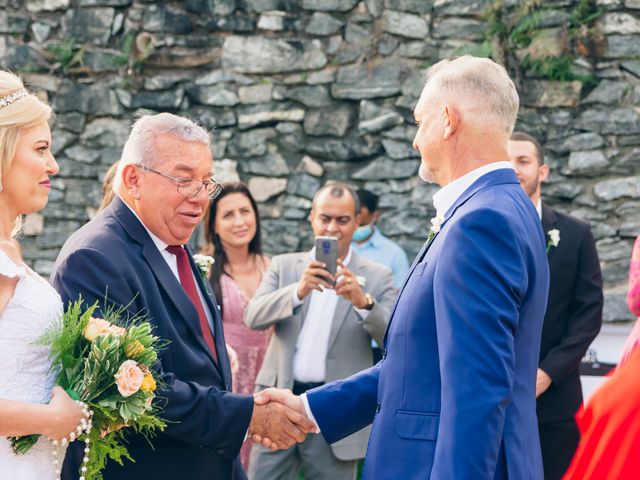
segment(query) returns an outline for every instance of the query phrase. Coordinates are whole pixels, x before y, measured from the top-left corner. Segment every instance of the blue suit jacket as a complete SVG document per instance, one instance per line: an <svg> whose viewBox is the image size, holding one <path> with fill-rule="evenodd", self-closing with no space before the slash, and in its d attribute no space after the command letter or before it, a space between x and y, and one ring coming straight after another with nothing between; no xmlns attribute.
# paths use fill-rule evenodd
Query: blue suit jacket
<svg viewBox="0 0 640 480"><path fill-rule="evenodd" d="M327 441L332 442L374 421L365 464L365 477L373 479L427 479L458 480L507 479L527 480L543 478L536 415L535 380L549 278L544 239L539 219L532 203L525 195L512 170L503 168L484 175L468 188L447 213L439 233L420 252L400 293L385 337L386 357L377 365L352 377L308 392L309 404Z"/></svg>
<svg viewBox="0 0 640 480"><path fill-rule="evenodd" d="M220 317L215 300L207 290L190 254L190 259L199 287L214 318L214 333L219 362L217 366L202 337L198 316L195 308L142 225L125 204L117 196L110 206L69 238L58 256L52 276L52 282L65 303L76 300L80 294L90 307L97 299L102 307L107 292L109 302L119 305L127 305L130 313L147 313L156 335L171 342L159 355L164 386L158 395L167 399L162 417L169 421L167 429L151 440L153 447L140 435L128 434L128 449L136 463L125 460L125 468L110 461L104 473L105 480L140 478L169 479L183 478L198 479L246 479L237 457L251 417L253 405L252 397L231 394L231 374ZM82 450L70 449L65 464L65 478L76 479Z"/></svg>

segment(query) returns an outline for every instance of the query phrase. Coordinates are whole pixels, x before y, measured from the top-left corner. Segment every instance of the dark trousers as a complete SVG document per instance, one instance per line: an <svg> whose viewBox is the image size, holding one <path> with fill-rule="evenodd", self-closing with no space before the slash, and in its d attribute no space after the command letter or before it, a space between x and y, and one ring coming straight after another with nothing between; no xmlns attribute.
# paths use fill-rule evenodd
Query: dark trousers
<svg viewBox="0 0 640 480"><path fill-rule="evenodd" d="M545 480L560 480L568 468L579 443L580 436L578 428L574 420L568 421L539 424L539 429Z"/></svg>

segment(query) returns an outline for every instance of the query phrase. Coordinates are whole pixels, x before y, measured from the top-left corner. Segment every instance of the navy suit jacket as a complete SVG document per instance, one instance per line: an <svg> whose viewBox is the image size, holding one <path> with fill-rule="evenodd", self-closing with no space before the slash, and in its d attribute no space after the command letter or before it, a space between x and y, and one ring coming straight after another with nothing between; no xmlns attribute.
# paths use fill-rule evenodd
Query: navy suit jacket
<svg viewBox="0 0 640 480"><path fill-rule="evenodd" d="M385 338L386 357L375 366L349 378L307 392L310 407L327 441L332 442L372 422L373 426L365 464L365 479L421 479L464 480L503 479L534 480L543 478L536 414L535 381L549 278L544 239L537 212L510 169L501 169L486 174L471 185L447 212L440 231L420 252L400 293Z"/></svg>
<svg viewBox="0 0 640 480"><path fill-rule="evenodd" d="M543 327L539 366L552 378L552 384L539 398L536 404L539 423L552 423L572 420L582 403L582 390L579 372L580 362L592 341L600 331L603 307L602 276L596 247L589 223L555 210L542 203L542 226L546 236L551 229L559 229L561 239L557 247L551 247L548 253L550 272L550 285L548 305Z"/></svg>
<svg viewBox="0 0 640 480"><path fill-rule="evenodd" d="M217 364L202 337L198 316L194 306L141 223L117 196L109 207L68 239L57 258L51 280L66 305L82 296L88 307L98 300L102 309L105 299L118 306L126 305L129 313L145 313L154 327L154 334L171 343L159 355L159 366L164 386L158 393L165 403L161 416L168 421L166 430L152 439L152 447L142 436L129 433L127 447L135 462L125 461L124 468L110 461L104 472L104 480L140 478L169 479L183 478L196 479L246 479L245 475L237 458L253 411L253 397L231 393L231 373L217 303L205 286L189 251L189 258L200 289L214 318L213 327L219 363ZM64 470L64 479L76 479L82 452L77 446L68 452Z"/></svg>

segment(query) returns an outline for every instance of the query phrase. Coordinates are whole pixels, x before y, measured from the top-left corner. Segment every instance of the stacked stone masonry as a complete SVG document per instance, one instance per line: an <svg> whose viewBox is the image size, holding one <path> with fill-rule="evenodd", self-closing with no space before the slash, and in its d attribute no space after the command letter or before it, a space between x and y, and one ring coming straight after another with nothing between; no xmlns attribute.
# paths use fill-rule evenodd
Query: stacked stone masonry
<svg viewBox="0 0 640 480"><path fill-rule="evenodd" d="M259 201L266 247L270 254L307 248L312 243L307 217L314 191L327 180L345 181L381 193L382 230L414 256L425 238L433 211L431 199L438 187L422 183L417 176L419 157L411 145L415 131L411 111L422 88L425 70L436 61L482 41L486 26L483 15L493 3L486 0L195 0L160 2L135 0L0 0L0 67L16 71L55 106L54 150L60 165L47 209L26 219L22 241L26 258L38 271L47 275L64 240L96 213L104 171L117 160L133 119L144 113L168 111L192 117L214 132L213 149L218 180L245 180ZM581 59L581 67L597 79L597 84L549 81L524 75L518 84L522 101L519 126L542 140L552 172L543 196L549 204L591 222L605 279L605 322L631 321L624 299L631 247L640 230L640 2L636 0L596 0L603 13L595 24L605 46L597 55ZM532 47L554 51L558 35L577 0L549 0L542 31Z"/></svg>

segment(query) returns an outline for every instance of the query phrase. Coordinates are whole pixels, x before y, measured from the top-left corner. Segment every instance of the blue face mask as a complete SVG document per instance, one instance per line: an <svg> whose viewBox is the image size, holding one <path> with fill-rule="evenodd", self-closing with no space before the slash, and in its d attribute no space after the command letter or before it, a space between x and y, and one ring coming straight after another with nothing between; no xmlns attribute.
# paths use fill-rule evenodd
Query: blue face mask
<svg viewBox="0 0 640 480"><path fill-rule="evenodd" d="M357 242L361 242L367 239L373 232L373 225L371 224L369 225L361 226L357 228L353 235L353 240Z"/></svg>

